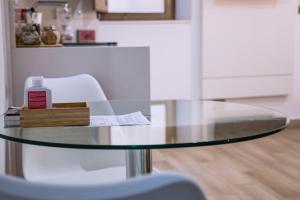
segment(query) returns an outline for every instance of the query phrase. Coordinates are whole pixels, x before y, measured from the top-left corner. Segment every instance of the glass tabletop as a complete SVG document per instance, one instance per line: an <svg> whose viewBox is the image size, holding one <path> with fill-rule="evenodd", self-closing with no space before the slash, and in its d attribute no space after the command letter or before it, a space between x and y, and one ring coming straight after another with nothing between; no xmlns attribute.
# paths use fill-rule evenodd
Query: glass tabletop
<svg viewBox="0 0 300 200"><path fill-rule="evenodd" d="M205 101L179 100L157 101L133 100L126 101L109 101L89 102L91 115L120 115L140 111L151 121L150 125L112 126L95 127L91 125L83 127L60 127L36 128L4 127L4 116L0 116L0 138L20 143L54 147L88 149L118 149L122 150L139 149L156 149L186 147L216 145L251 140L263 137L279 132L287 127L289 121L285 115L276 111L264 108L246 105L225 102Z"/></svg>

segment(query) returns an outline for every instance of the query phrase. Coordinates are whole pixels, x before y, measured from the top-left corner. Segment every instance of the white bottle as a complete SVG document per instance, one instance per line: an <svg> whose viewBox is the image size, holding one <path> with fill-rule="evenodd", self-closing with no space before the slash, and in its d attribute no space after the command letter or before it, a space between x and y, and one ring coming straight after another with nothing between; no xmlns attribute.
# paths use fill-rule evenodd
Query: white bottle
<svg viewBox="0 0 300 200"><path fill-rule="evenodd" d="M51 90L43 86L43 77L33 77L32 80L32 87L29 88L25 91L24 100L25 107L29 109L48 109L52 107L52 99Z"/></svg>

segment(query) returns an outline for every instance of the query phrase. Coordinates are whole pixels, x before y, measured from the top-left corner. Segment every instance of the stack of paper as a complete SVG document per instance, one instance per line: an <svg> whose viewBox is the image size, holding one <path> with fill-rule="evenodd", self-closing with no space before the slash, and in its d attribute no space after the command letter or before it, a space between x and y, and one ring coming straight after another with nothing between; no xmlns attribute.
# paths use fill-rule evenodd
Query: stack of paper
<svg viewBox="0 0 300 200"><path fill-rule="evenodd" d="M5 126L5 127L9 128L10 127L16 127L20 126L20 108L14 107L10 108L9 107L5 114L4 116Z"/></svg>

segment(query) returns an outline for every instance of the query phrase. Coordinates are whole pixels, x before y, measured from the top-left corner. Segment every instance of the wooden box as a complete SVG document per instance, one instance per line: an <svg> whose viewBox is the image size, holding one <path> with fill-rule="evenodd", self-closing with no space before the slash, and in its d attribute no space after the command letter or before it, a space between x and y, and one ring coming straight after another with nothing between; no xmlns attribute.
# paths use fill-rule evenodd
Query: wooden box
<svg viewBox="0 0 300 200"><path fill-rule="evenodd" d="M20 126L24 128L39 127L46 127L69 126L86 126L90 124L90 111L87 103L83 102L78 103L54 103L53 108L49 109L28 109L24 108L20 110Z"/></svg>

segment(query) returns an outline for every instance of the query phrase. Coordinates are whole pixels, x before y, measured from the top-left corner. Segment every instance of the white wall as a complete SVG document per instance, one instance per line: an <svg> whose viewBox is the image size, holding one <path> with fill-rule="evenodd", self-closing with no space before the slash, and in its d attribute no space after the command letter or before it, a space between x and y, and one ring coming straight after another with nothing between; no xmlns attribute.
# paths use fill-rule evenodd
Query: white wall
<svg viewBox="0 0 300 200"><path fill-rule="evenodd" d="M193 98L194 94L193 87L195 81L193 77L195 73L191 65L191 22L183 20L178 21L140 22L100 22L96 19L91 20L79 21L74 21L74 26L85 29L97 29L97 40L101 42L113 41L117 41L120 47L137 46L150 46L151 78L151 99L188 99Z"/></svg>
<svg viewBox="0 0 300 200"><path fill-rule="evenodd" d="M5 67L4 45L2 44L5 44L4 35L4 23L3 21L4 17L3 2L5 1L0 1L0 45L1 43L0 48L0 114L2 114L4 112L6 103L5 92L5 78L4 73L5 75L4 67ZM3 139L0 139L0 173L4 173L4 143Z"/></svg>

